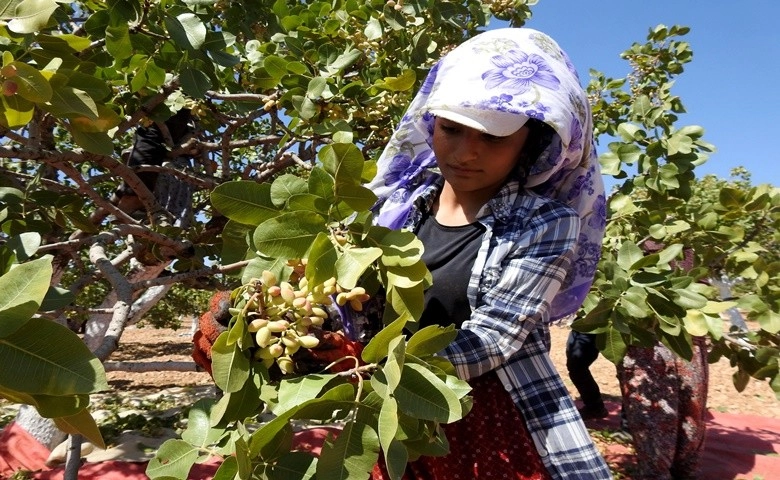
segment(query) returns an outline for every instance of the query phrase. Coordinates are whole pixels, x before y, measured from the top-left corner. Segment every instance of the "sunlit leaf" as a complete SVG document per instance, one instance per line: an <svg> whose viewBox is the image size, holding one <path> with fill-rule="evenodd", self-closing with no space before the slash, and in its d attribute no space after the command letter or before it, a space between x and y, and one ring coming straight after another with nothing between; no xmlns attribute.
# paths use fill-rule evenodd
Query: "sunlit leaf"
<svg viewBox="0 0 780 480"><path fill-rule="evenodd" d="M451 343L457 337L457 332L454 326L443 327L436 325L430 325L416 332L409 340L406 349L408 353L417 356L432 355L438 353Z"/></svg>
<svg viewBox="0 0 780 480"><path fill-rule="evenodd" d="M224 331L214 343L212 349L212 365L214 381L219 388L226 392L235 392L241 390L249 377L249 360L239 347L237 343L230 345L227 344L228 334Z"/></svg>
<svg viewBox="0 0 780 480"><path fill-rule="evenodd" d="M48 290L53 270L51 256L47 256L25 263L16 266L0 278L0 339L6 337L14 332L27 322L38 309Z"/></svg>
<svg viewBox="0 0 780 480"><path fill-rule="evenodd" d="M444 382L424 367L414 364L406 363L403 368L403 372L401 382L395 390L395 397L398 401L399 409L417 418L447 423L460 419L462 415L461 406L457 398Z"/></svg>
<svg viewBox="0 0 780 480"><path fill-rule="evenodd" d="M190 470L198 458L199 454L198 450L185 441L176 439L169 439L164 442L158 450L155 456L148 463L145 473L151 480L177 478L183 479L187 478Z"/></svg>
<svg viewBox="0 0 780 480"><path fill-rule="evenodd" d="M180 45L192 50L196 50L200 48L206 40L207 28L195 13L189 13L178 14L175 18L168 16L165 17L165 24L171 37Z"/></svg>
<svg viewBox="0 0 780 480"><path fill-rule="evenodd" d="M337 274L336 276L341 286L346 289L351 289L356 286L360 277L382 254L382 250L374 247L364 248L353 247L344 250L338 258L335 265Z"/></svg>
<svg viewBox="0 0 780 480"><path fill-rule="evenodd" d="M336 480L366 478L376 463L379 453L377 433L367 425L354 422L348 422L334 441L326 441L323 446L317 466L317 480Z"/></svg>
<svg viewBox="0 0 780 480"><path fill-rule="evenodd" d="M23 0L18 3L12 20L8 24L9 30L18 33L32 33L43 29L47 24L49 19L58 6L56 0Z"/></svg>

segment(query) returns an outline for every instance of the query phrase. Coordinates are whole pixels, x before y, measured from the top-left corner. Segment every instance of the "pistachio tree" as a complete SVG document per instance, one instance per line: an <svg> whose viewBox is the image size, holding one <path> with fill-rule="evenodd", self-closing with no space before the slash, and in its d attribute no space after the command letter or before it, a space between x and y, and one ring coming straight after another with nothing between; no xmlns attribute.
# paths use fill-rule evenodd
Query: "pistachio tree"
<svg viewBox="0 0 780 480"><path fill-rule="evenodd" d="M0 86L0 185L0 227L4 240L33 232L42 239L33 257L51 256L50 285L66 300L34 314L42 320L78 327L91 353L105 362L120 343L124 328L142 317L175 284L190 288L235 288L253 265L243 237L252 221L214 208L211 192L230 181L269 185L283 175L310 180L325 145L352 145L362 161L376 157L428 68L443 52L481 30L494 15L518 25L529 15L528 2L334 1L279 1L240 2L206 1L146 2L127 0L70 2L3 0L0 4ZM141 140L152 132L166 148L133 163ZM187 134L177 133L175 119L184 116Z"/></svg>
<svg viewBox="0 0 780 480"><path fill-rule="evenodd" d="M750 378L767 381L779 397L780 325L779 266L776 249L780 222L780 190L776 186L696 180L695 168L705 162L715 147L704 140L704 128L693 125L681 125L679 116L686 111L680 98L671 93L674 81L692 59L692 48L682 38L688 31L688 27L660 25L650 30L645 44L636 43L622 54L632 69L627 78L608 78L594 71L588 89L594 109L594 122L598 131L610 140L600 159L604 174L619 180L607 203L608 220L605 241L596 281L579 318L573 323L575 329L598 333L603 354L618 363L629 344L650 346L658 339L683 358L692 358L692 336L708 336L711 343L710 362L726 355L735 369L734 384L741 391ZM723 278L741 279L739 295L726 299L714 282ZM737 308L748 320L744 325L731 325L723 320L724 312Z"/></svg>

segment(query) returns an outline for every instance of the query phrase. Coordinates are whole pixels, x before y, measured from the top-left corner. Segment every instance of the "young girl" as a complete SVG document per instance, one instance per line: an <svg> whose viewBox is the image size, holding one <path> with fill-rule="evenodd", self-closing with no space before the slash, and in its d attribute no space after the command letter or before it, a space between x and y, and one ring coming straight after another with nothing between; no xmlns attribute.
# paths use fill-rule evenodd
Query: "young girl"
<svg viewBox="0 0 780 480"><path fill-rule="evenodd" d="M605 196L593 144L592 124L587 97L567 56L551 38L530 28L492 30L470 39L445 56L432 69L379 160L378 173L370 188L378 194L377 222L388 227L413 229L425 245L423 259L434 277L420 324L457 325L457 339L441 353L454 364L460 377L471 383L474 408L463 420L444 427L451 450L446 457L425 457L409 464L405 478L430 479L594 479L611 478L610 472L596 449L549 355L549 323L577 311L590 287L599 256L605 221ZM389 478L381 462L374 470L373 479Z"/></svg>

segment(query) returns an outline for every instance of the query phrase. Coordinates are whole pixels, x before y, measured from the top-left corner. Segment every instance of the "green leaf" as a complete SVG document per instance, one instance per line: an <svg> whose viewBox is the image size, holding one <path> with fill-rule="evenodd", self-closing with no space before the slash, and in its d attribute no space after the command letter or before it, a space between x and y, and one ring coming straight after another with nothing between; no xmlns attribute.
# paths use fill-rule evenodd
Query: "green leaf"
<svg viewBox="0 0 780 480"><path fill-rule="evenodd" d="M691 336L705 336L709 331L709 325L705 316L700 310L688 310L684 319L683 322L685 329Z"/></svg>
<svg viewBox="0 0 780 480"><path fill-rule="evenodd" d="M378 332L369 342L363 350L361 355L364 361L368 363L377 363L384 359L388 353L388 346L395 337L402 335L406 321L403 317L394 321Z"/></svg>
<svg viewBox="0 0 780 480"><path fill-rule="evenodd" d="M377 241L381 242L378 247L382 248L382 263L386 266L409 267L419 262L421 258L423 250L423 244L414 233L408 231L398 230L391 230L384 227L372 226L367 235L371 238L377 237Z"/></svg>
<svg viewBox="0 0 780 480"><path fill-rule="evenodd" d="M23 326L39 308L48 290L52 274L52 256L47 256L16 266L4 275L0 276L0 339L8 336Z"/></svg>
<svg viewBox="0 0 780 480"><path fill-rule="evenodd" d="M402 374L402 370L404 365L405 349L405 339L402 337L397 337L393 339L388 347L388 356L382 371L385 378L388 394L391 395L397 387L400 382Z"/></svg>
<svg viewBox="0 0 780 480"><path fill-rule="evenodd" d="M674 294L675 292L674 302L678 305L686 309L699 309L704 308L707 304L707 298L700 294L687 289L673 289Z"/></svg>
<svg viewBox="0 0 780 480"><path fill-rule="evenodd" d="M402 442L396 439L393 439L388 446L384 447L383 451L385 458L385 463L391 478L402 478L405 469L409 460L409 454L406 445Z"/></svg>
<svg viewBox="0 0 780 480"><path fill-rule="evenodd" d="M285 379L280 382L278 396L278 404L274 406L273 412L283 412L317 397L322 392L323 388L338 376L330 374L328 375L312 374L290 379Z"/></svg>
<svg viewBox="0 0 780 480"><path fill-rule="evenodd" d="M336 261L335 266L337 274L336 276L340 285L347 290L354 288L362 275L375 261L381 257L383 251L379 248L371 247L365 248L353 247L345 249Z"/></svg>
<svg viewBox="0 0 780 480"><path fill-rule="evenodd" d="M76 143L87 151L95 154L109 156L114 153L114 146L111 138L106 133L100 132L84 132L76 128L72 128L71 132Z"/></svg>
<svg viewBox="0 0 780 480"><path fill-rule="evenodd" d="M311 171L308 180L308 192L312 194L325 199L330 202L332 202L334 195L334 187L335 183L333 177L329 174L320 166L315 166Z"/></svg>
<svg viewBox="0 0 780 480"><path fill-rule="evenodd" d="M234 480L238 472L238 465L235 456L230 456L225 458L213 476L212 480Z"/></svg>
<svg viewBox="0 0 780 480"><path fill-rule="evenodd" d="M15 75L7 79L15 82L18 89L16 93L23 98L31 102L38 103L43 103L47 102L52 98L53 92L52 87L49 82L39 70L23 62L14 61L9 64L9 67L15 70Z"/></svg>
<svg viewBox="0 0 780 480"><path fill-rule="evenodd" d="M298 451L294 451L283 455L276 462L267 473L270 480L312 479L313 479L317 468L318 459L308 452Z"/></svg>
<svg viewBox="0 0 780 480"><path fill-rule="evenodd" d="M30 102L18 95L8 96L0 95L0 121L0 125L10 128L14 128L21 127L29 123L32 119L35 108L35 104Z"/></svg>
<svg viewBox="0 0 780 480"><path fill-rule="evenodd" d="M642 154L642 150L638 146L634 144L621 144L618 148L616 153L621 162L628 164L633 164L637 162Z"/></svg>
<svg viewBox="0 0 780 480"><path fill-rule="evenodd" d="M12 20L8 24L8 29L13 32L23 34L36 32L44 29L48 23L49 19L58 6L55 0L22 0L17 6Z"/></svg>
<svg viewBox="0 0 780 480"><path fill-rule="evenodd" d="M690 337L683 335L670 335L665 332L663 332L661 336L661 342L665 345L672 351L682 358L690 362L693 356L693 351Z"/></svg>
<svg viewBox="0 0 780 480"><path fill-rule="evenodd" d="M603 175L616 176L620 174L622 170L622 164L619 157L615 153L611 152L603 152L599 157L599 161L601 169Z"/></svg>
<svg viewBox="0 0 780 480"><path fill-rule="evenodd" d="M597 345L601 353L614 364L618 364L623 358L627 349L626 345L620 332L616 329L612 327L608 327L606 333L597 337Z"/></svg>
<svg viewBox="0 0 780 480"><path fill-rule="evenodd" d="M398 429L398 408L396 400L391 396L387 396L381 406L378 422L378 434L380 446L387 452L391 444L395 438L396 433Z"/></svg>
<svg viewBox="0 0 780 480"><path fill-rule="evenodd" d="M173 478L184 479L189 477L189 472L199 456L199 451L183 440L173 439L169 439L162 444L154 457L149 462L146 469L146 475L152 480L167 480Z"/></svg>
<svg viewBox="0 0 780 480"><path fill-rule="evenodd" d="M233 181L217 186L211 193L211 202L217 210L230 219L242 224L256 226L271 218L280 214L279 210L275 208L271 199L271 186L267 184L260 184L250 181Z"/></svg>
<svg viewBox="0 0 780 480"><path fill-rule="evenodd" d="M45 109L54 115L62 117L84 117L96 121L99 117L98 107L93 99L85 92L79 89L65 85L56 85L51 98L49 102L45 105Z"/></svg>
<svg viewBox="0 0 780 480"><path fill-rule="evenodd" d="M364 423L348 422L334 441L326 441L323 446L317 466L317 480L366 479L376 463L379 454L377 433Z"/></svg>
<svg viewBox="0 0 780 480"><path fill-rule="evenodd" d="M420 357L438 353L451 343L457 337L457 331L453 325L442 327L438 325L430 325L418 331L410 338L406 347L407 353Z"/></svg>
<svg viewBox="0 0 780 480"><path fill-rule="evenodd" d="M381 23L378 19L372 17L368 21L364 30L364 33L368 41L376 40L382 37L383 31Z"/></svg>
<svg viewBox="0 0 780 480"><path fill-rule="evenodd" d="M222 434L223 430L216 428L212 428L211 414L215 404L215 400L210 398L203 398L198 400L192 405L188 414L187 427L181 434L181 438L194 446L201 447L205 447L212 444L218 440Z"/></svg>
<svg viewBox="0 0 780 480"><path fill-rule="evenodd" d="M340 54L337 58L326 66L325 71L331 75L334 75L355 63L363 54L360 50L354 49L348 49Z"/></svg>
<svg viewBox="0 0 780 480"><path fill-rule="evenodd" d="M364 157L358 148L352 144L339 144L325 145L318 153L318 157L326 172L330 174L335 180L337 191L345 185L359 185L363 169Z"/></svg>
<svg viewBox="0 0 780 480"><path fill-rule="evenodd" d="M416 75L414 70L410 69L407 69L402 71L401 75L397 77L386 77L376 82L376 86L383 89L396 92L400 91L404 91L412 89L416 81Z"/></svg>
<svg viewBox="0 0 780 480"><path fill-rule="evenodd" d="M406 362L404 366L401 381L394 393L401 411L407 414L417 418L445 423L456 421L462 417L462 410L459 400L443 381L423 366Z"/></svg>
<svg viewBox="0 0 780 480"><path fill-rule="evenodd" d="M647 296L646 291L640 287L631 287L621 296L620 303L626 310L629 316L637 318L643 318L647 317L652 313L646 302Z"/></svg>
<svg viewBox="0 0 780 480"><path fill-rule="evenodd" d="M290 174L285 174L280 176L272 183L270 193L273 204L280 208L284 207L290 197L299 194L308 193L308 184L306 180L298 176Z"/></svg>
<svg viewBox="0 0 780 480"><path fill-rule="evenodd" d="M58 35L37 34L36 38L41 48L49 52L57 52L65 54L71 54L80 52L88 48L91 44L90 39L86 37L65 33Z"/></svg>
<svg viewBox="0 0 780 480"><path fill-rule="evenodd" d="M73 303L76 298L75 294L69 290L61 287L51 286L48 290L39 308L39 310L44 312L58 310Z"/></svg>
<svg viewBox="0 0 780 480"><path fill-rule="evenodd" d="M212 367L215 384L221 389L226 392L236 392L242 389L249 376L249 359L239 347L237 343L230 345L227 344L228 335L227 332L222 332L214 343L212 349Z"/></svg>
<svg viewBox="0 0 780 480"><path fill-rule="evenodd" d="M3 397L12 402L29 405L35 408L40 415L45 418L52 418L74 415L89 406L89 395L85 394L71 395L59 395L29 394L0 386L0 397Z"/></svg>
<svg viewBox="0 0 780 480"><path fill-rule="evenodd" d="M246 259L248 254L248 236L255 228L251 226L242 224L233 220L228 220L222 232L222 263L229 264ZM252 257L255 254L251 253Z"/></svg>
<svg viewBox="0 0 780 480"><path fill-rule="evenodd" d="M348 205L351 208L357 211L367 210L375 204L377 200L376 195L369 189L361 185L343 184L336 184L335 193L337 199L342 201Z"/></svg>
<svg viewBox="0 0 780 480"><path fill-rule="evenodd" d="M192 97L198 99L205 98L206 94L212 87L211 79L200 69L189 67L187 67L182 69L179 76L183 92Z"/></svg>
<svg viewBox="0 0 780 480"><path fill-rule="evenodd" d="M66 327L44 318L35 317L30 319L13 333L0 340L0 365L14 365L14 368L0 369L0 385L18 391L32 394L57 395L69 395L86 394L108 389L105 373L101 363L92 353L78 336Z"/></svg>
<svg viewBox="0 0 780 480"><path fill-rule="evenodd" d="M260 398L260 390L255 382L257 375L248 379L240 390L236 392L230 392L224 393L213 408L211 414L211 426L221 425L229 422L244 421L248 418L260 413L262 405Z"/></svg>
<svg viewBox="0 0 780 480"><path fill-rule="evenodd" d="M644 256L644 254L640 248L635 244L629 241L623 242L618 253L617 262L620 267L624 270L627 271L631 270L632 266Z"/></svg>
<svg viewBox="0 0 780 480"><path fill-rule="evenodd" d="M33 256L41 245L41 235L36 232L24 232L19 235L8 238L6 242L6 246L13 251L17 261L24 262Z"/></svg>
<svg viewBox="0 0 780 480"><path fill-rule="evenodd" d="M106 446L101 433L94 419L89 413L87 409L82 409L76 414L63 417L58 417L53 419L58 428L62 431L69 434L80 434L100 449L105 449Z"/></svg>
<svg viewBox="0 0 780 480"><path fill-rule="evenodd" d="M761 329L772 334L777 334L780 330L780 313L768 310L757 315L756 315L755 319L759 322Z"/></svg>
<svg viewBox="0 0 780 480"><path fill-rule="evenodd" d="M166 16L164 21L169 33L176 44L191 50L198 50L205 43L207 32L207 28L195 13L181 13L175 17Z"/></svg>
<svg viewBox="0 0 780 480"><path fill-rule="evenodd" d="M325 220L322 216L314 212L303 211L283 214L265 221L257 227L253 235L253 246L257 252L269 257L292 258L304 258L317 235L326 229Z"/></svg>
<svg viewBox="0 0 780 480"><path fill-rule="evenodd" d="M106 48L110 55L117 60L123 60L129 58L133 55L133 47L130 39L129 28L128 24L124 23L111 25L106 28L105 32Z"/></svg>
<svg viewBox="0 0 780 480"><path fill-rule="evenodd" d="M659 257L659 263L668 264L672 261L678 258L681 254L684 248L682 244L673 244L666 247L658 253Z"/></svg>
<svg viewBox="0 0 780 480"><path fill-rule="evenodd" d="M336 271L335 264L338 258L336 249L326 233L322 232L317 235L309 251L305 274L308 280L310 285L319 285L331 278L336 277Z"/></svg>
<svg viewBox="0 0 780 480"><path fill-rule="evenodd" d="M724 207L734 209L741 209L743 205L744 196L740 191L734 188L725 187L719 190L719 201Z"/></svg>
<svg viewBox="0 0 780 480"><path fill-rule="evenodd" d="M103 133L106 137L110 139L106 133L121 123L122 119L116 112L104 105L97 105L97 118L73 116L70 118L72 126L82 132L89 133Z"/></svg>

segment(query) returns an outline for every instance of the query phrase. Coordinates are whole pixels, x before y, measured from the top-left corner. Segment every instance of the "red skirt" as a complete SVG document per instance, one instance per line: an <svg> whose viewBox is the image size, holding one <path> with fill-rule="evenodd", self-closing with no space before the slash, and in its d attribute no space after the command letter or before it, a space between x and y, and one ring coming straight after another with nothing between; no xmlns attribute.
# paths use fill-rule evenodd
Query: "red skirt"
<svg viewBox="0 0 780 480"><path fill-rule="evenodd" d="M484 479L547 480L551 478L543 464L520 412L493 371L469 382L472 387L473 408L465 418L457 422L443 426L451 450L445 457L423 457L408 464L402 480L465 480ZM371 480L389 480L383 457L380 453L380 462L373 468Z"/></svg>

